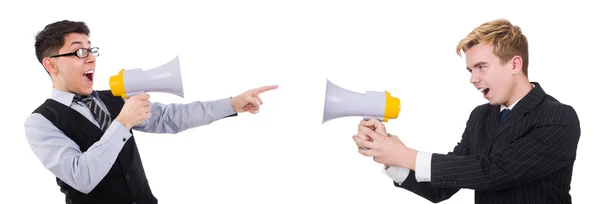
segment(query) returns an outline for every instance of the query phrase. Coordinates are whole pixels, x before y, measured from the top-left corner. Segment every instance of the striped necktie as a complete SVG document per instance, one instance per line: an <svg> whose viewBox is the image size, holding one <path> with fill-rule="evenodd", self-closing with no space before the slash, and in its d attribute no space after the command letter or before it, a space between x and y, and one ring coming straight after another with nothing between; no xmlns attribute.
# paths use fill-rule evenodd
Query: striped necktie
<svg viewBox="0 0 600 204"><path fill-rule="evenodd" d="M100 106L94 101L91 95L86 96L82 96L77 94L75 94L73 101L79 101L84 102L87 106L92 112L96 121L99 123L100 129L104 132L112 121L112 119L109 114L102 110Z"/></svg>
<svg viewBox="0 0 600 204"><path fill-rule="evenodd" d="M510 109L507 108L507 109L502 110L501 113L501 120L499 121L503 121L506 117L508 114L510 110Z"/></svg>

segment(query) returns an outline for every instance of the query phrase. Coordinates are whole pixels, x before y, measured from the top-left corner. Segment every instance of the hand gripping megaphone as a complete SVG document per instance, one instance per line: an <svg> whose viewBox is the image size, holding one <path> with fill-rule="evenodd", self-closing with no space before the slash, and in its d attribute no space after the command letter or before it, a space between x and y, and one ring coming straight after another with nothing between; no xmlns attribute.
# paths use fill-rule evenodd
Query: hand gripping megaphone
<svg viewBox="0 0 600 204"><path fill-rule="evenodd" d="M380 121L386 122L390 119L394 119L398 117L401 105L399 98L394 97L388 92L366 91L366 94L346 90L327 80L326 87L326 91L324 111L322 123L337 118L351 116L363 116L363 120L368 120L372 117L376 117Z"/></svg>
<svg viewBox="0 0 600 204"><path fill-rule="evenodd" d="M181 74L180 71L179 56L177 56L169 62L161 66L147 70L143 70L140 68L127 70L121 69L119 73L110 77L109 83L111 91L114 96L120 96L124 99L128 98L141 93L150 92L161 92L173 94L183 98L184 96Z"/></svg>

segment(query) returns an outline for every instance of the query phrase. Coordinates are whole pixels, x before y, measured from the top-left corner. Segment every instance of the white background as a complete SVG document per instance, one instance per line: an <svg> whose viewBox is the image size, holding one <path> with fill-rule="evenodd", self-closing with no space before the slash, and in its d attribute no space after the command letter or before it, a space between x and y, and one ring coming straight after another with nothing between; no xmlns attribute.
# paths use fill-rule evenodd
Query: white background
<svg viewBox="0 0 600 204"><path fill-rule="evenodd" d="M342 87L358 92L387 90L402 100L402 110L398 119L387 122L388 131L399 136L408 146L423 151L446 153L459 141L470 111L478 105L487 102L470 83L464 59L455 54L455 45L474 28L484 22L505 17L522 28L530 43L530 80L540 82L545 91L565 103L573 106L579 115L582 133L571 188L574 203L586 203L595 197L593 188L600 180L593 165L597 162L598 125L597 94L599 33L597 7L574 1L566 3L523 3L519 1L414 1L410 2L329 0L277 1L198 1L183 2L171 0L152 3L145 1L3 1L0 6L2 88L2 139L0 143L0 203L64 203L64 195L60 192L53 175L43 167L26 142L23 126L26 117L50 95L51 81L35 57L34 36L47 24L64 19L85 21L90 28L92 45L100 47L101 56L97 58L95 89L108 89L108 78L122 69L157 67L179 54L185 94L185 99L162 93L150 93L153 101L167 103L184 103L196 100L212 100L237 95L248 89L277 83L281 88L261 95L265 103L258 115L244 114L173 135L135 133L152 190L161 203L430 203L414 194L393 186L391 180L380 172L381 165L359 154L351 138L361 117L340 118L321 125L326 78ZM443 203L473 203L473 190L464 189Z"/></svg>

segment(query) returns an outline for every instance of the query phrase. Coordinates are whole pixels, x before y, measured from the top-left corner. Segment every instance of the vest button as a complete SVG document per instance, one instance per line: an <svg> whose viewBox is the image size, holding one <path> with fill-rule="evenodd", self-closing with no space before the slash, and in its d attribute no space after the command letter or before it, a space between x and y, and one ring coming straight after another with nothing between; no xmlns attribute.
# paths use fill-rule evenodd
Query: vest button
<svg viewBox="0 0 600 204"><path fill-rule="evenodd" d="M131 175L129 174L126 175L126 180L130 180L131 179Z"/></svg>

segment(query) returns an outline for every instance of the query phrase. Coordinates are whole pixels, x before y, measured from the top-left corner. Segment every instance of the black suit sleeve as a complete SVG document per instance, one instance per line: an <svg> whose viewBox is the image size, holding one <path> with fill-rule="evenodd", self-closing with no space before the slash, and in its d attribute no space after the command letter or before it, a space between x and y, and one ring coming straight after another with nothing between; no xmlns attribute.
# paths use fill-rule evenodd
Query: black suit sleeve
<svg viewBox="0 0 600 204"><path fill-rule="evenodd" d="M460 190L460 187L444 186L437 187L428 182L418 182L415 177L415 172L411 170L408 176L404 182L400 186L397 182L393 182L395 186L408 190L430 201L435 203L443 201L448 199ZM448 153L448 155L452 155L463 156L470 155L470 137L469 130L471 121L476 120L475 116L477 116L477 109L474 109L471 113L466 125L465 131L463 133L461 141L454 147L453 151Z"/></svg>
<svg viewBox="0 0 600 204"><path fill-rule="evenodd" d="M580 133L579 121L575 111L570 105L555 105L539 111L535 114L531 131L496 153L489 156L481 155L451 155L433 154L431 170L431 186L441 188L467 188L482 191L500 190L513 187L527 183L545 176L575 161L577 145Z"/></svg>

